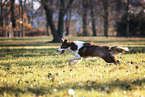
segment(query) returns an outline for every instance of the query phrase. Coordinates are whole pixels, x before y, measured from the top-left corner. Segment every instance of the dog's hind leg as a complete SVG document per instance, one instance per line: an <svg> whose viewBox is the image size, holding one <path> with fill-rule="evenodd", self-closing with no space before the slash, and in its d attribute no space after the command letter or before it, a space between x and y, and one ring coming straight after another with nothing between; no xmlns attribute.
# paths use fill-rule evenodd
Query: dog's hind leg
<svg viewBox="0 0 145 97"><path fill-rule="evenodd" d="M69 62L69 66L74 65L76 65L82 61L82 57L80 60L74 60L73 62Z"/></svg>
<svg viewBox="0 0 145 97"><path fill-rule="evenodd" d="M106 54L106 56L101 57L108 63L113 63L117 65L118 64L120 64L119 60L117 60L117 58L114 54L109 52L110 53Z"/></svg>
<svg viewBox="0 0 145 97"><path fill-rule="evenodd" d="M120 65L121 64L119 60L118 60L114 63L115 65L119 64Z"/></svg>
<svg viewBox="0 0 145 97"><path fill-rule="evenodd" d="M118 58L114 55L112 55L111 58L113 62L115 65L119 64L120 66L120 61L116 59Z"/></svg>
<svg viewBox="0 0 145 97"><path fill-rule="evenodd" d="M81 59L76 61L75 64L79 64L82 60L82 57Z"/></svg>

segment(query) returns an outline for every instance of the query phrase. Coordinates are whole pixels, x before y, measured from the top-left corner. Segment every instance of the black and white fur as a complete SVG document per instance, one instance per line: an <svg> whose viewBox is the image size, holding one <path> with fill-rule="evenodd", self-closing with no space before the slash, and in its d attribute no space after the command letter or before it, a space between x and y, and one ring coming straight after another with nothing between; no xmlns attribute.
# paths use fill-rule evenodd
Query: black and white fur
<svg viewBox="0 0 145 97"><path fill-rule="evenodd" d="M126 47L110 46L103 46L91 43L91 42L74 41L69 41L65 39L64 41L62 38L62 43L60 47L57 51L61 52L62 55L66 50L70 50L72 53L73 54L76 56L70 59L69 60L69 64L71 64L71 62L79 63L82 59L85 59L89 57L94 58L95 56L95 58L99 57L103 59L108 63L120 64L119 60L116 59L118 58L114 55L125 53L123 52L128 51L130 50Z"/></svg>

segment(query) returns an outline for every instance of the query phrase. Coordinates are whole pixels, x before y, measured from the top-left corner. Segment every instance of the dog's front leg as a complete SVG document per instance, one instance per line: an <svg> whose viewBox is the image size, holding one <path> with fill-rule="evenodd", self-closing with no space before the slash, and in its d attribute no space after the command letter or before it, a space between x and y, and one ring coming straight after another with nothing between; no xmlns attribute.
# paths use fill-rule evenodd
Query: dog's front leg
<svg viewBox="0 0 145 97"><path fill-rule="evenodd" d="M75 60L79 61L77 60L79 60L80 62L81 58L82 57L78 56L70 59L69 60L69 64L70 66L72 61L73 62Z"/></svg>

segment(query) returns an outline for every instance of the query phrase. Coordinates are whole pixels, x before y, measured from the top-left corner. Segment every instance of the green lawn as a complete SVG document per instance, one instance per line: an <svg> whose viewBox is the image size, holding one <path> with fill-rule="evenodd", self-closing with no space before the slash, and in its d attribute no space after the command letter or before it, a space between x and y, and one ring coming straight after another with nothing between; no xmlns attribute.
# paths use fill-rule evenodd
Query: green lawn
<svg viewBox="0 0 145 97"><path fill-rule="evenodd" d="M69 66L68 68L68 60L73 57L69 51L62 55L61 55L56 51L59 47L61 43L51 43L52 37L42 36L40 37L28 37L21 39L17 38L13 39L9 39L0 37L0 97L34 97L38 96L45 97L100 97L104 96L115 97L145 97L145 38L127 38L111 37L107 38L103 37L64 37L70 40L77 40L84 41L93 42L100 45L112 45L110 46L116 45L125 47L129 47L130 51L125 54L119 55L118 58L122 65L106 64L102 59L92 60L84 60L77 65Z"/></svg>

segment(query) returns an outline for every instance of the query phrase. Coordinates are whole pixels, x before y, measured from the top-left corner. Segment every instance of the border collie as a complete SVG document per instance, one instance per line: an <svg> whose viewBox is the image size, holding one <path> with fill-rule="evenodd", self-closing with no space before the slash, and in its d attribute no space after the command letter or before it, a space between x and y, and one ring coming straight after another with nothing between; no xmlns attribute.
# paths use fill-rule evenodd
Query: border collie
<svg viewBox="0 0 145 97"><path fill-rule="evenodd" d="M69 65L71 65L71 62L78 63L83 59L90 57L99 57L105 60L105 62L109 63L120 64L119 60L116 59L118 58L114 55L125 53L125 51L129 51L130 50L126 47L112 46L104 46L95 44L91 42L74 41L70 41L66 39L64 39L66 40L62 39L62 43L60 47L57 51L61 52L62 55L66 50L70 50L75 56L74 58L69 59Z"/></svg>

